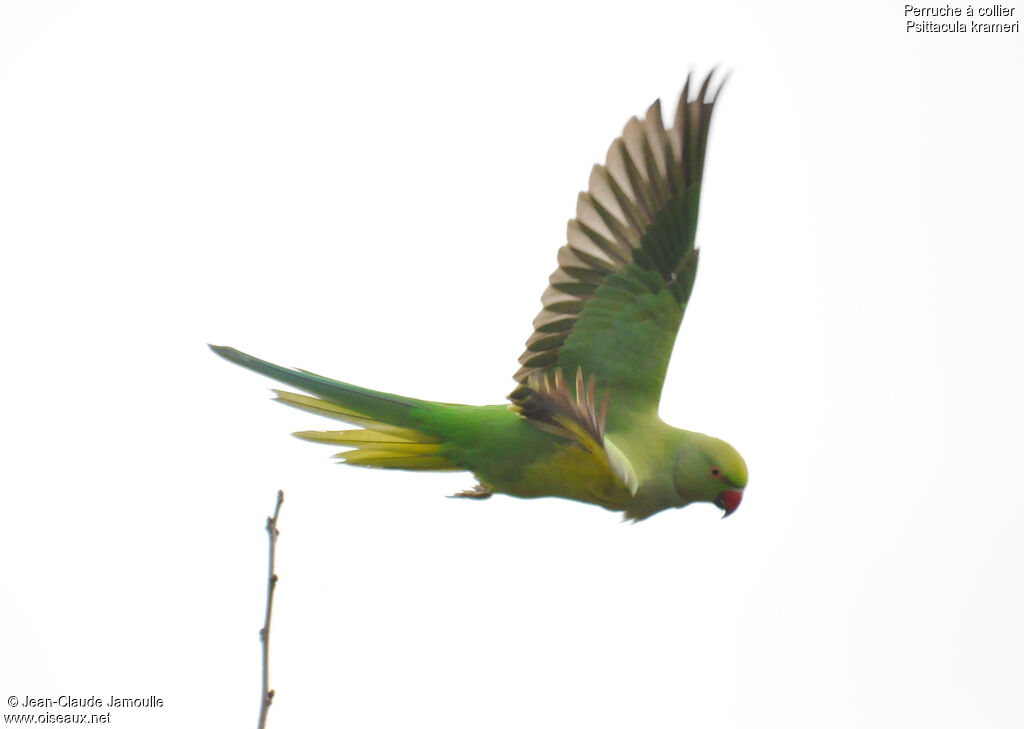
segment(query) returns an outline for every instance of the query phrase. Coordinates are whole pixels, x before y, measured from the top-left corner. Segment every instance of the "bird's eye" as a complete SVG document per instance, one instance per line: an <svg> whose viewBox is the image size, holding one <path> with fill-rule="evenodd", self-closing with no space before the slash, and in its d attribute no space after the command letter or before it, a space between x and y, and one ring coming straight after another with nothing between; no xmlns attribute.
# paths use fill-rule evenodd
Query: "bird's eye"
<svg viewBox="0 0 1024 729"><path fill-rule="evenodd" d="M721 469L717 466L713 466L710 470L710 475L714 478L720 478L721 474Z"/></svg>

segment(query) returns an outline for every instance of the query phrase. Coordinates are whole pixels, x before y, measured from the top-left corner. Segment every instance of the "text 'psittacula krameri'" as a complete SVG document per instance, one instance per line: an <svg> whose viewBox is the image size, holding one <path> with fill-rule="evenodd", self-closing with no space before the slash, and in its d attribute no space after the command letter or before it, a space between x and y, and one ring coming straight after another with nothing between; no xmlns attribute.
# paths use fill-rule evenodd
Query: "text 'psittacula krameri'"
<svg viewBox="0 0 1024 729"><path fill-rule="evenodd" d="M599 505L639 521L667 508L699 502L713 502L728 515L738 508L749 475L744 460L734 448L720 439L671 427L659 419L658 405L671 352L694 282L699 256L694 244L705 151L714 104L721 86L709 93L711 73L693 95L685 84L671 129L664 129L660 100L651 106L643 119L632 118L609 149L605 164L593 167L588 191L579 195L575 219L568 223L568 243L558 251L558 265L542 298L543 306L528 340L509 405L474 406L433 402L373 391L298 370L281 367L227 347L211 347L220 356L310 394L275 391L282 403L354 425L357 429L295 433L301 438L350 448L337 456L349 464L366 467L440 471L470 471L480 483L459 496L485 498L495 493L527 498L553 496Z"/></svg>

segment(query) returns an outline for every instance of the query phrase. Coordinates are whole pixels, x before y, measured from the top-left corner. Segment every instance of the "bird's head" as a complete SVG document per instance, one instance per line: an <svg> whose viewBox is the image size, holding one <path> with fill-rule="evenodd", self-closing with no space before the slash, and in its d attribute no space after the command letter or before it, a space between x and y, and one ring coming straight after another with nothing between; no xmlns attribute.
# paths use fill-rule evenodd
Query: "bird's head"
<svg viewBox="0 0 1024 729"><path fill-rule="evenodd" d="M711 502L724 511L723 518L730 515L739 507L748 478L747 466L738 452L729 444L719 439L697 433L687 433L678 451L674 474L675 489L687 503L698 501Z"/></svg>

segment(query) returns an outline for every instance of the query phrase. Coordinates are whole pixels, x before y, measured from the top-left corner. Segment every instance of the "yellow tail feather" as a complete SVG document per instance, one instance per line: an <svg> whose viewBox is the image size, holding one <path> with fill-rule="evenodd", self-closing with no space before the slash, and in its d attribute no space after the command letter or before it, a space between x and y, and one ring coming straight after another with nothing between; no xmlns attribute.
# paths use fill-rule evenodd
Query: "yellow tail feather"
<svg viewBox="0 0 1024 729"><path fill-rule="evenodd" d="M446 459L440 456L424 455L401 455L391 452L358 449L335 454L339 459L350 465L375 468L388 468L410 470L454 471L463 469L454 466Z"/></svg>
<svg viewBox="0 0 1024 729"><path fill-rule="evenodd" d="M387 449L391 446L406 446L410 444L424 444L438 450L440 441L413 430L395 428L385 432L376 430L373 425L368 425L365 429L336 431L302 431L292 434L302 439L317 442L350 445L354 447L362 447L367 444Z"/></svg>
<svg viewBox="0 0 1024 729"><path fill-rule="evenodd" d="M343 462L355 466L412 470L463 470L442 456L443 443L437 438L412 429L395 426L375 420L362 414L331 402L314 397L284 391L274 390L279 401L305 411L347 422L363 428L355 430L325 431L302 431L294 433L296 437L315 442L351 446L352 450L344 451L335 455Z"/></svg>

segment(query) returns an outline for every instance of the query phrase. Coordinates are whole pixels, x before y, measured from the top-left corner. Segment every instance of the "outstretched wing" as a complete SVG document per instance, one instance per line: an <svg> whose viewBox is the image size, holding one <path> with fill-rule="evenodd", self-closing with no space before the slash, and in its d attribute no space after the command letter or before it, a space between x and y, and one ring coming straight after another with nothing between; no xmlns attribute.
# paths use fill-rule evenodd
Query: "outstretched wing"
<svg viewBox="0 0 1024 729"><path fill-rule="evenodd" d="M706 144L714 104L722 85L709 94L712 74L708 74L692 100L689 79L684 87L671 129L664 129L660 99L649 108L644 119L632 118L608 151L606 162L593 168L588 191L579 195L576 217L568 223L568 243L558 251L558 265L542 298L543 309L537 318L515 378L521 385L508 397L519 406L534 392L530 382L555 370L595 379L598 391L610 395L609 418L611 425L632 413L656 412L673 344L695 279L698 257L694 242Z"/></svg>

